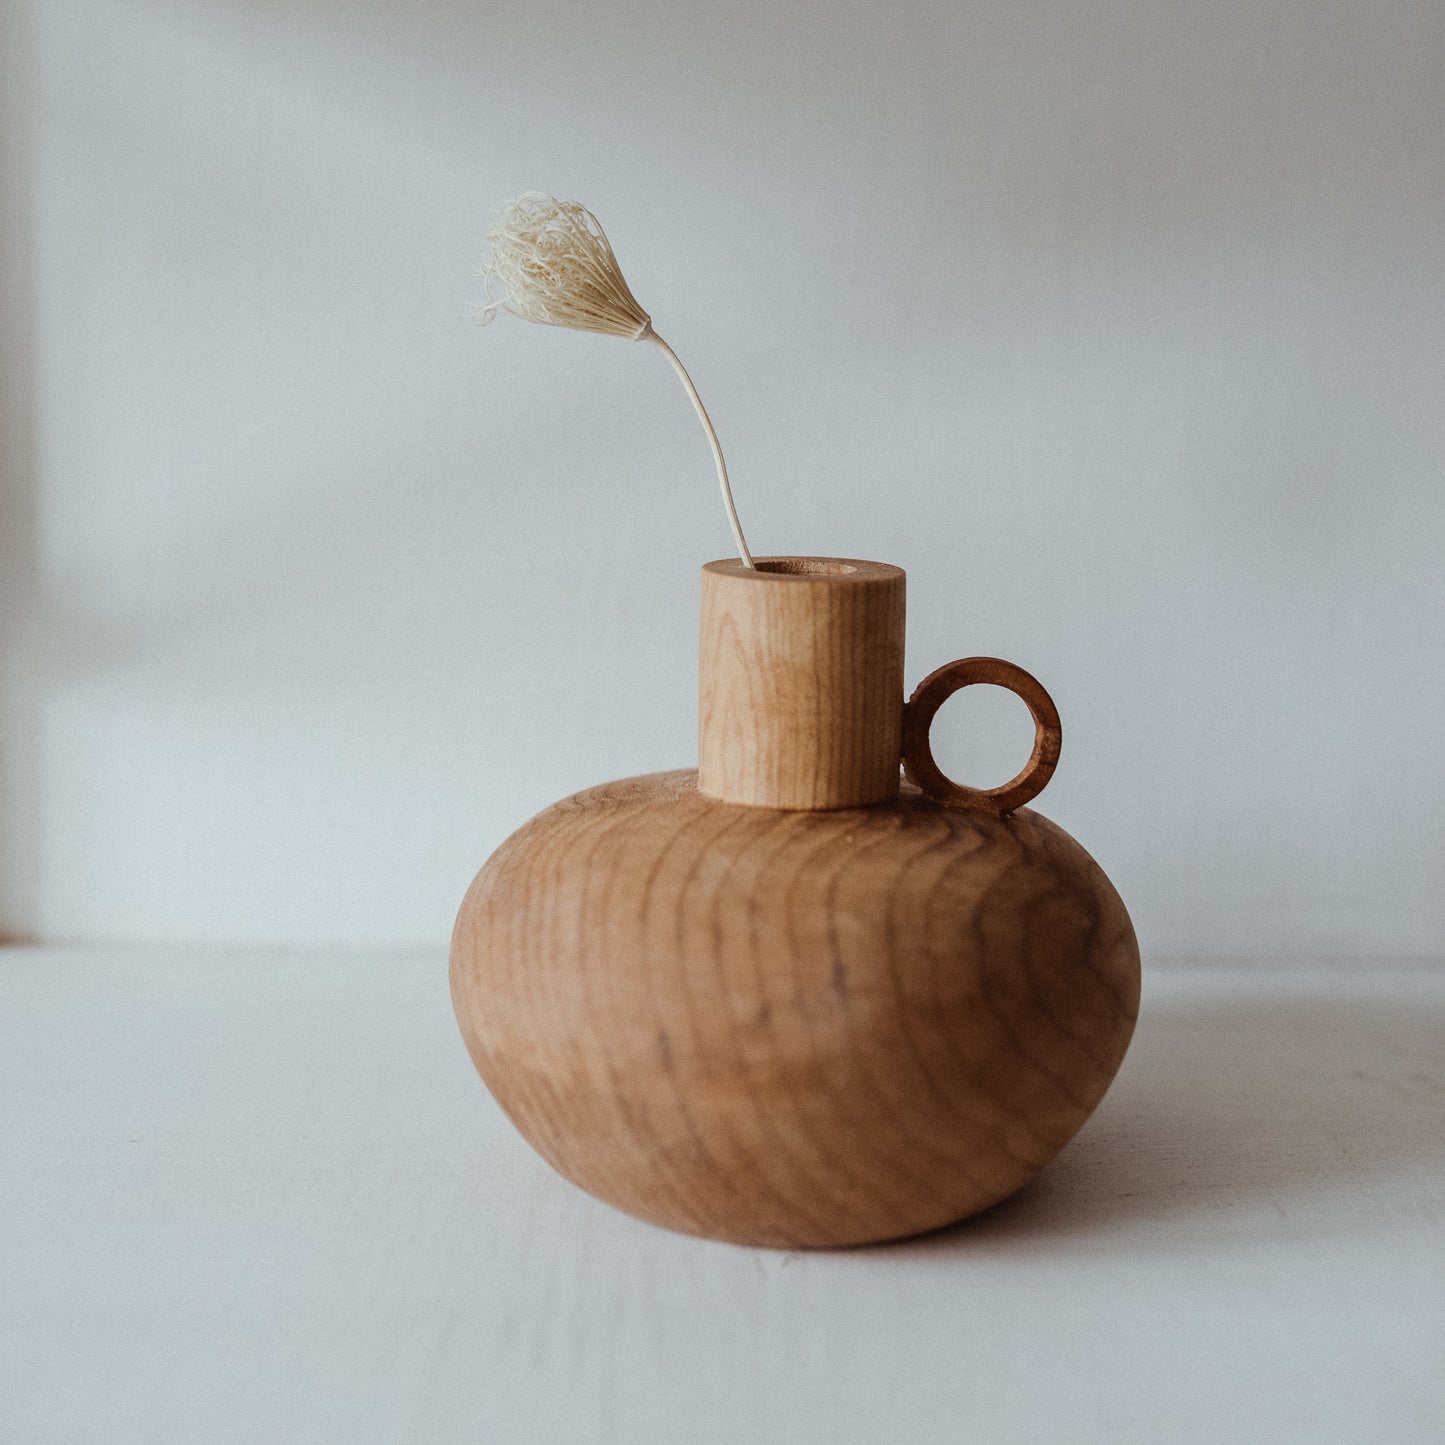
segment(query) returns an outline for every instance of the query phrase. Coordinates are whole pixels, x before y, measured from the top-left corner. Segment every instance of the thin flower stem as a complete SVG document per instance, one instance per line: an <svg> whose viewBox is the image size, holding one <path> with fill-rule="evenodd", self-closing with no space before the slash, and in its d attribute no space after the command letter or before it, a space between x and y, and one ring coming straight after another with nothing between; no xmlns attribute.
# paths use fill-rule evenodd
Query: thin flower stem
<svg viewBox="0 0 1445 1445"><path fill-rule="evenodd" d="M725 462L717 434L698 393L687 371L671 347L649 327L646 337L662 349L682 381L707 434L711 446L729 522L739 555L745 566L753 568L755 564L745 542L732 495Z"/></svg>

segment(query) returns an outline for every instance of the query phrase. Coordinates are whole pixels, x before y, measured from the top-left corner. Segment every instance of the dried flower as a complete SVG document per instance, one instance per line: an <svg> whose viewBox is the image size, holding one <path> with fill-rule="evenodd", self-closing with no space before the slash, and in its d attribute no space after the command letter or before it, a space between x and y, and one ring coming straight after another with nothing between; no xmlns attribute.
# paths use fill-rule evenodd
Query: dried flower
<svg viewBox="0 0 1445 1445"><path fill-rule="evenodd" d="M753 564L738 520L719 439L690 377L673 350L652 330L651 319L632 295L601 225L585 206L531 191L503 205L492 217L486 236L491 249L483 270L488 300L477 312L484 325L502 310L532 322L653 342L664 351L683 383L709 439L730 524L740 557L750 568Z"/></svg>

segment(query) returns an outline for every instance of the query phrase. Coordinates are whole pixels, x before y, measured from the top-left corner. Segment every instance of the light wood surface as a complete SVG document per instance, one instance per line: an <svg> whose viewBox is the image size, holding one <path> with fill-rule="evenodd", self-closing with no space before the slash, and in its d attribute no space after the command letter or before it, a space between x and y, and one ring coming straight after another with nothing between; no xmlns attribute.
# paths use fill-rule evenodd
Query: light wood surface
<svg viewBox="0 0 1445 1445"><path fill-rule="evenodd" d="M466 896L454 929L451 979L457 1019L479 1073L523 1133L565 1177L630 1213L685 1232L750 1244L823 1247L875 1242L938 1228L995 1204L1035 1176L1086 1120L1118 1069L1138 1014L1139 956L1128 912L1084 848L1038 814L1010 811L1045 785L1059 756L1059 714L1037 680L1001 659L969 658L937 670L903 706L905 578L900 568L856 559L799 557L709 563L702 571L699 770L636 778L587 790L533 818L489 859ZM1034 755L1014 782L986 793L952 784L935 765L927 737L936 708L958 687L985 681L1017 690L1037 719ZM903 757L919 786L899 792Z"/></svg>
<svg viewBox="0 0 1445 1445"><path fill-rule="evenodd" d="M699 786L702 792L729 803L795 809L851 807L889 800L898 792L904 681L905 573L895 566L855 559L803 557L758 558L753 570L734 560L711 562L702 569L699 668Z"/></svg>
<svg viewBox="0 0 1445 1445"><path fill-rule="evenodd" d="M942 1235L860 1251L787 1253L714 1244L640 1224L565 1183L513 1130L458 1045L440 948L344 954L175 948L0 950L0 1440L13 1445L713 1445L1222 1445L1437 1445L1445 1436L1445 1130L1445 973L1368 957L1317 969L1150 966L1147 1003L1125 1065L1097 1113L1038 1181L994 1210Z"/></svg>
<svg viewBox="0 0 1445 1445"><path fill-rule="evenodd" d="M1104 1093L1126 1049L1138 1008L1138 952L1127 911L1100 868L1074 840L1040 815L1024 810L1007 817L935 804L909 786L895 804L813 813L734 807L700 795L689 771L594 787L545 811L506 842L477 877L457 919L452 955L453 1000L470 1053L490 1089L524 1134L569 1179L632 1214L687 1232L775 1247L855 1244L934 1229L995 1203L1032 1178L1074 1134Z"/></svg>

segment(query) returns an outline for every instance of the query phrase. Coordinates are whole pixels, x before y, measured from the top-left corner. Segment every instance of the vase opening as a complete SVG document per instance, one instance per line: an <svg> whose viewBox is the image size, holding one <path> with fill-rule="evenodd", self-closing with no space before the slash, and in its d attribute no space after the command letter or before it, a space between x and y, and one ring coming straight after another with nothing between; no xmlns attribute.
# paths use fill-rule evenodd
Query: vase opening
<svg viewBox="0 0 1445 1445"><path fill-rule="evenodd" d="M818 575L837 576L855 574L858 569L854 565L833 559L806 557L784 557L780 558L759 559L755 563L755 570L766 573L796 575Z"/></svg>

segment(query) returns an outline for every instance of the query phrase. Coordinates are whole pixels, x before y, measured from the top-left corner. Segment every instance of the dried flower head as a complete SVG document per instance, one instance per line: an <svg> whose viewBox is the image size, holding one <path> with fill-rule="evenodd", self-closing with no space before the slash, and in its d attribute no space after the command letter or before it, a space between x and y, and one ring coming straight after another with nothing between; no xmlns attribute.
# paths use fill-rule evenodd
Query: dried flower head
<svg viewBox="0 0 1445 1445"><path fill-rule="evenodd" d="M729 521L740 557L750 568L753 564L736 513L719 439L690 377L671 347L652 330L651 321L629 289L602 226L585 206L531 191L503 205L492 216L486 236L491 249L481 273L485 280L487 300L477 311L483 325L503 310L530 322L654 342L665 353L683 383L708 436Z"/></svg>
<svg viewBox="0 0 1445 1445"><path fill-rule="evenodd" d="M622 274L602 226L585 206L531 191L503 205L492 217L486 237L492 249L483 270L488 300L479 313L484 324L503 309L531 322L639 339L648 334L651 320L635 299Z"/></svg>

